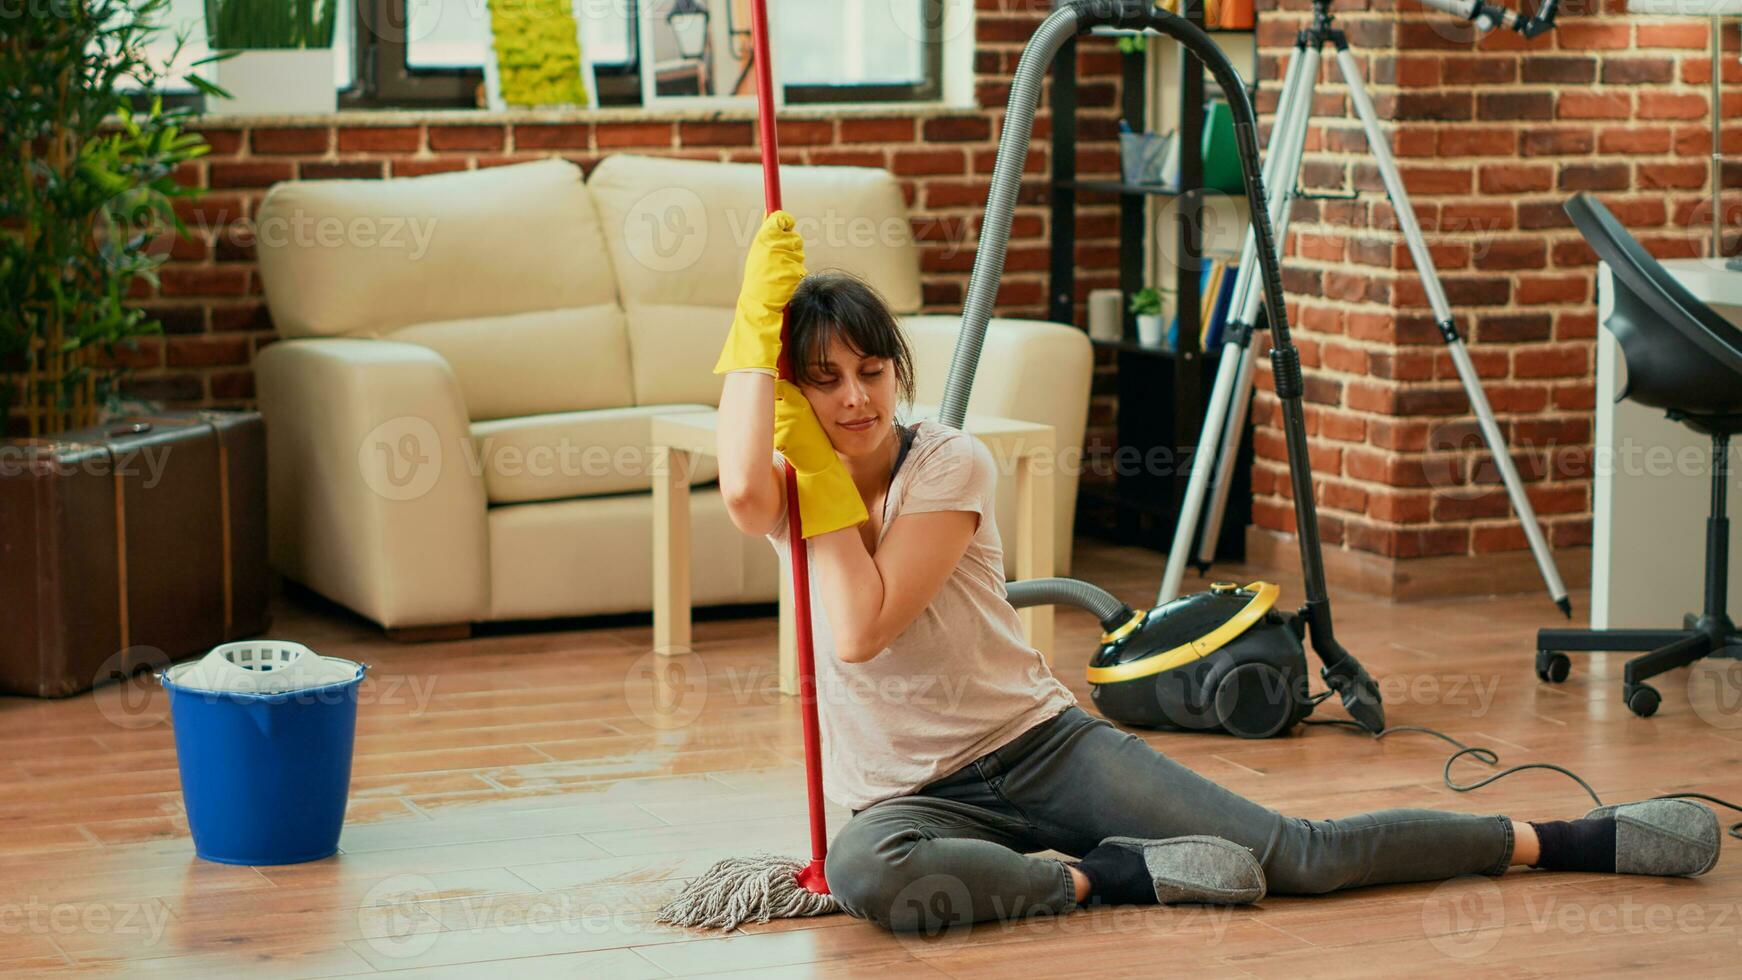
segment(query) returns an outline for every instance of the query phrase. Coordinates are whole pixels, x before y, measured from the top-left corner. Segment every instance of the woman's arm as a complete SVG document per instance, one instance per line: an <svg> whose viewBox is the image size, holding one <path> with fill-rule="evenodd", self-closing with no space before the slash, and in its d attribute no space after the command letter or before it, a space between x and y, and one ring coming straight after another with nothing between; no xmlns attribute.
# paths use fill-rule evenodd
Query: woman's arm
<svg viewBox="0 0 1742 980"><path fill-rule="evenodd" d="M718 413L717 450L721 493L733 524L745 534L758 536L770 533L780 517L784 498L784 482L773 458L774 377L749 370L726 374Z"/></svg>
<svg viewBox="0 0 1742 980"><path fill-rule="evenodd" d="M812 538L819 590L835 637L837 657L848 663L866 662L881 653L928 605L966 553L981 516L973 511L933 511L899 516L888 528L874 558L869 554L857 528L847 528Z"/></svg>

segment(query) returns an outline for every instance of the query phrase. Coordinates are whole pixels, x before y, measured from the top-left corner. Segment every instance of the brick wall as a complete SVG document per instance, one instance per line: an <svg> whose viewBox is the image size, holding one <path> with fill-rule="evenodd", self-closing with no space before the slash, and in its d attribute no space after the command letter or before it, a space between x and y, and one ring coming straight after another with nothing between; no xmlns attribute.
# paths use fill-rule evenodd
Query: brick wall
<svg viewBox="0 0 1742 980"><path fill-rule="evenodd" d="M1592 190L1660 257L1703 255L1710 218L1707 24L1626 15L1623 0L1577 0L1563 9L1557 32L1528 42L1509 31L1476 40L1461 23L1405 0L1372 0L1333 8L1361 63L1457 319L1552 545L1562 549L1588 545L1595 348L1594 258L1560 208L1573 192ZM1362 192L1352 201L1299 201L1293 213L1285 275L1294 325L1308 375L1307 414L1326 544L1387 559L1476 555L1527 549L1437 330L1335 65L1326 59L1301 181L1306 192ZM1274 395L1261 391L1256 406L1255 525L1289 533L1295 527ZM1286 56L1311 7L1303 0L1260 0L1261 113L1269 125ZM1742 91L1725 94L1725 150L1742 153ZM1733 26L1726 31L1726 83L1742 82Z"/></svg>
<svg viewBox="0 0 1742 980"><path fill-rule="evenodd" d="M603 110L583 114L451 112L427 113L347 113L302 124L205 121L198 129L213 146L210 155L183 168L182 180L209 189L200 202L181 211L195 235L175 242L157 290L138 283L133 298L163 323L164 334L116 357L131 369L130 393L175 405L246 406L254 396L251 356L276 338L254 262L249 218L271 184L288 179L379 179L499 165L556 156L588 168L605 155L623 152L726 161L758 161L750 112L663 115L637 110ZM911 208L913 230L921 245L925 307L930 311L959 311L974 256L973 242L987 194L1010 78L1023 45L1049 10L1044 0L979 0L974 68L980 109L887 111L796 106L783 113L779 136L784 164L883 166L899 177ZM1041 111L1027 167L1031 180L1017 209L997 314L1044 317L1049 234L1044 181L1049 168L1050 115ZM1085 175L1117 174L1118 53L1110 40L1093 39L1079 45L1082 117L1079 153ZM1111 202L1079 209L1079 253L1106 260L1083 273L1079 291L1115 284L1116 206ZM1110 419L1110 406L1101 404L1097 419Z"/></svg>

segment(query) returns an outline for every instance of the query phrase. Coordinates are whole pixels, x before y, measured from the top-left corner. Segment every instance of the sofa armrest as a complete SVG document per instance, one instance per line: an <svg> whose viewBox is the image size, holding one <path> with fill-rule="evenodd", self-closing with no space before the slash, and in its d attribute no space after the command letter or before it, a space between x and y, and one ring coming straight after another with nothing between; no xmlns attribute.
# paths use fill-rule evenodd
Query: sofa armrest
<svg viewBox="0 0 1742 980"><path fill-rule="evenodd" d="M1055 571L1062 576L1070 571L1078 479L1084 463L1083 450L1093 370L1093 348L1085 332L1072 326L1045 321L995 318L989 323L968 407L968 414L1001 417L1051 425L1055 431L1056 472ZM903 318L903 325L915 357L917 401L934 406L941 401L960 329L959 315L918 315Z"/></svg>
<svg viewBox="0 0 1742 980"><path fill-rule="evenodd" d="M467 412L453 373L440 356L426 347L374 340L308 339L272 343L255 358L258 398L267 426L271 557L277 571L389 628L471 622L489 617L489 559L484 480L475 465Z"/></svg>

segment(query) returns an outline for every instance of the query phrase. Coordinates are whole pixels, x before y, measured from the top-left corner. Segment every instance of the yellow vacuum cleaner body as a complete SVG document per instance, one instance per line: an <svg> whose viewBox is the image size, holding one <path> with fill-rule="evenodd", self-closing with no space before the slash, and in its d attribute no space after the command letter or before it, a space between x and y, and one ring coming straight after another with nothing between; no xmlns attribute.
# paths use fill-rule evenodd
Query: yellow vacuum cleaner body
<svg viewBox="0 0 1742 980"><path fill-rule="evenodd" d="M1141 613L1104 637L1086 672L1095 706L1108 718L1129 726L1178 731L1221 732L1248 738L1265 738L1286 733L1312 711L1303 641L1304 627L1299 617L1274 608L1281 589L1273 583L1257 582L1244 586L1217 582L1206 592L1187 595Z"/></svg>

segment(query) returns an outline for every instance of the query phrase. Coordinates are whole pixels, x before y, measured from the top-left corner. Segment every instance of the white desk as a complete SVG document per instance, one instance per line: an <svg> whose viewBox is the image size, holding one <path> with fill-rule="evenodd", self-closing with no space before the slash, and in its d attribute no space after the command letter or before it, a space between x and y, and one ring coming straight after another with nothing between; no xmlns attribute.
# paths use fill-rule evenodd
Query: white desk
<svg viewBox="0 0 1742 980"><path fill-rule="evenodd" d="M1600 263L1598 277L1599 320L1593 470L1593 525L1591 621L1592 628L1678 628L1683 613L1699 610L1703 595L1703 557L1710 499L1709 438L1664 417L1663 411L1616 399L1626 374L1618 343L1601 323L1610 315L1614 293L1609 266ZM1742 272L1729 271L1719 259L1678 259L1661 263L1694 294L1734 322L1742 324ZM1742 443L1731 442L1729 511L1733 525L1742 517ZM1729 604L1732 609L1742 608L1742 554L1732 543Z"/></svg>
<svg viewBox="0 0 1742 980"><path fill-rule="evenodd" d="M689 475L692 456L717 452L717 412L693 412L654 418L652 425L654 520L653 630L655 651L668 655L691 652L691 616L689 566ZM963 428L986 444L999 463L1014 462L1017 481L1017 525L1014 544L1017 580L1051 577L1054 563L1054 429L1049 425L985 416L969 416ZM782 568L779 613L780 690L787 694L797 694L796 634L792 628L790 574ZM1054 624L1053 607L1043 606L1019 610L1028 643L1050 660ZM916 409L920 418L935 417L920 406Z"/></svg>

